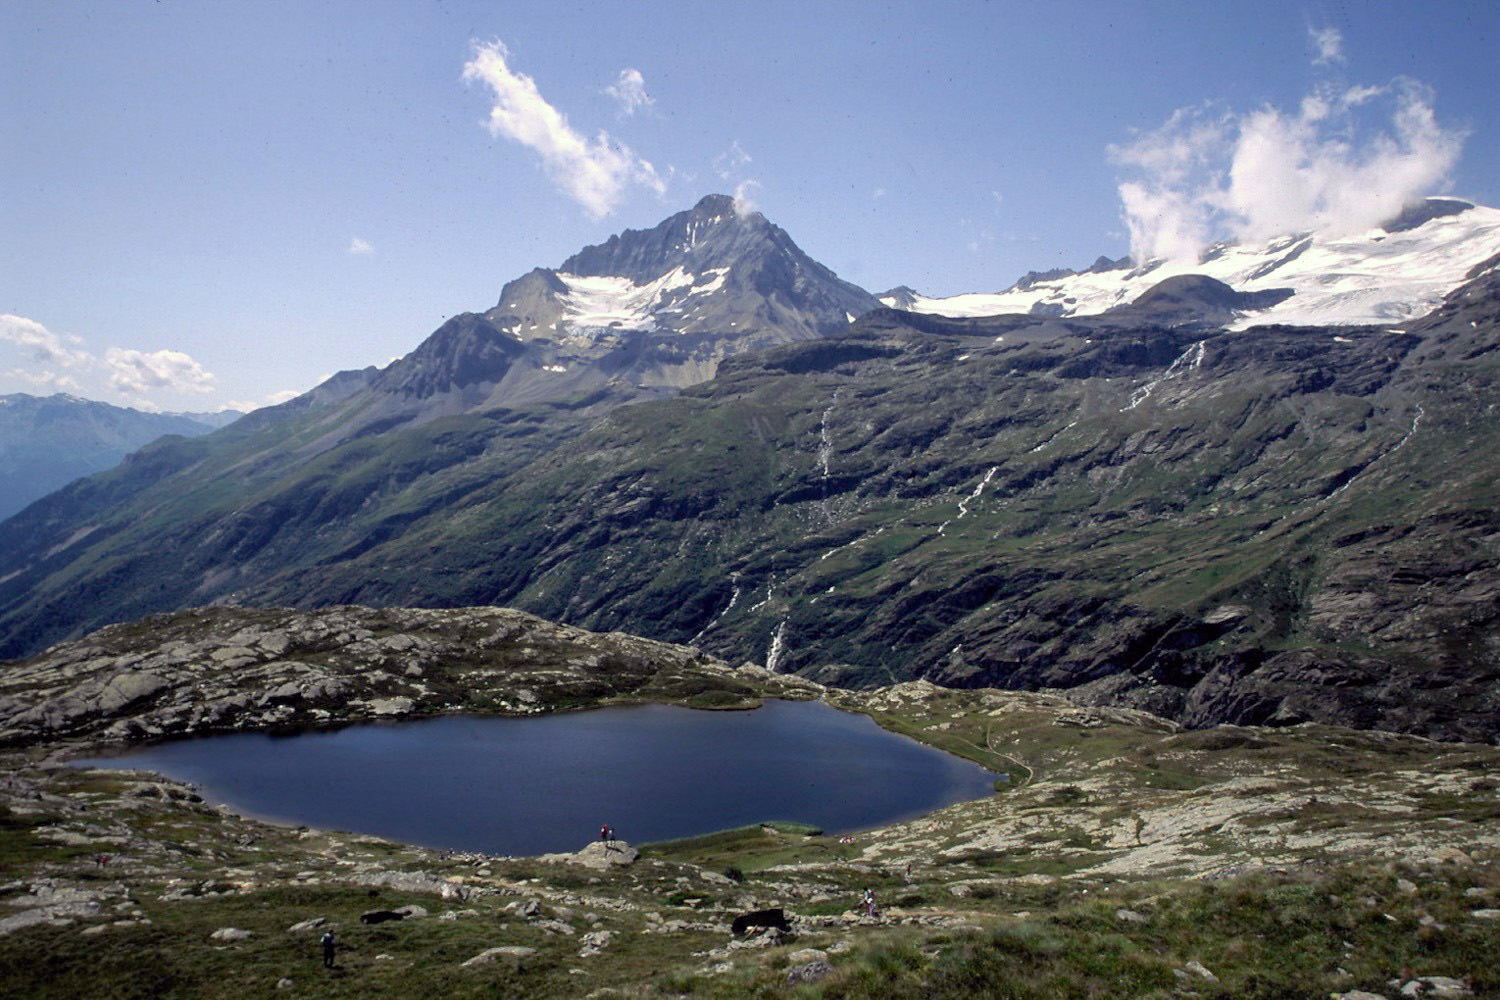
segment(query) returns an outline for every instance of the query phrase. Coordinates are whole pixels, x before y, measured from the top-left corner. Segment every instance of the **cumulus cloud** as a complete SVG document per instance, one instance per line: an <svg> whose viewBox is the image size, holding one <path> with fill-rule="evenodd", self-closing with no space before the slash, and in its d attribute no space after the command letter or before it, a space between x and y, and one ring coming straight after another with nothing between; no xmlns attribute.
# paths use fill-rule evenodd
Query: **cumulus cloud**
<svg viewBox="0 0 1500 1000"><path fill-rule="evenodd" d="M110 385L123 392L141 394L153 391L166 391L204 393L214 391L217 379L187 354L171 350L163 350L147 353L136 350L110 347L105 353L104 362L108 369Z"/></svg>
<svg viewBox="0 0 1500 1000"><path fill-rule="evenodd" d="M618 79L615 83L604 88L604 92L615 99L620 105L622 114L629 116L644 108L648 108L655 103L646 90L643 76L639 70L628 68L621 71Z"/></svg>
<svg viewBox="0 0 1500 1000"><path fill-rule="evenodd" d="M1308 231L1334 236L1361 231L1392 219L1405 206L1442 187L1459 158L1466 134L1439 125L1433 110L1434 95L1428 86L1400 77L1384 87L1317 87L1293 113L1269 106L1239 114L1210 105L1178 110L1161 126L1109 151L1112 160L1133 175L1119 183L1122 212L1136 260L1190 257L1216 239L1251 240Z"/></svg>
<svg viewBox="0 0 1500 1000"><path fill-rule="evenodd" d="M64 336L54 333L38 322L18 315L6 313L0 315L0 341L8 342L20 348L35 361L72 368L87 364L92 359L88 352L68 346ZM67 337L68 342L78 343L77 338Z"/></svg>
<svg viewBox="0 0 1500 1000"><path fill-rule="evenodd" d="M644 186L662 195L667 185L652 165L602 131L589 140L574 130L562 113L543 98L533 78L508 67L509 51L497 41L476 46L474 58L464 66L464 80L484 82L494 95L487 123L490 134L517 142L535 151L552 180L596 219L612 213L630 185Z"/></svg>
<svg viewBox="0 0 1500 1000"><path fill-rule="evenodd" d="M351 238L351 241L347 249L347 253L355 255L369 255L374 253L374 248L370 243L363 239L356 236Z"/></svg>
<svg viewBox="0 0 1500 1000"><path fill-rule="evenodd" d="M13 314L0 314L0 344L12 344L29 364L1 371L0 376L55 391L65 391L98 398L112 390L130 396L130 405L153 411L160 407L144 398L146 393L179 392L202 394L215 391L217 379L187 354L170 350L147 352L110 346L101 357L85 349L81 337L53 332L39 322Z"/></svg>

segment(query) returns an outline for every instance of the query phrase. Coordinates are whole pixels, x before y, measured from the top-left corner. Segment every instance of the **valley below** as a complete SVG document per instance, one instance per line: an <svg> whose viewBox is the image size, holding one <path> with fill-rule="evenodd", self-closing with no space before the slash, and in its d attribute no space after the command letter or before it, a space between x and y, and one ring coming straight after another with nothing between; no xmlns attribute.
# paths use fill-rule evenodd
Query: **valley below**
<svg viewBox="0 0 1500 1000"><path fill-rule="evenodd" d="M1500 986L1490 954L1500 913L1500 748L1319 724L1192 729L1137 709L1086 706L1055 691L953 690L918 680L852 691L715 658L696 648L553 624L522 612L486 607L428 610L342 606L313 611L205 607L109 627L8 666L0 686L0 737L6 780L0 791L0 993L26 997L277 996L1132 996L1149 997L1496 996ZM820 700L992 770L994 795L842 838L767 815L764 824L657 844L590 843L595 815L580 816L577 852L517 858L412 846L361 834L263 823L205 803L196 788L146 773L79 769L66 761L140 740L222 731L291 731L363 720L473 713L522 716L648 701L728 711L769 699ZM733 933L736 917L780 909L786 924ZM331 929L339 940L334 967L321 967L318 939Z"/></svg>

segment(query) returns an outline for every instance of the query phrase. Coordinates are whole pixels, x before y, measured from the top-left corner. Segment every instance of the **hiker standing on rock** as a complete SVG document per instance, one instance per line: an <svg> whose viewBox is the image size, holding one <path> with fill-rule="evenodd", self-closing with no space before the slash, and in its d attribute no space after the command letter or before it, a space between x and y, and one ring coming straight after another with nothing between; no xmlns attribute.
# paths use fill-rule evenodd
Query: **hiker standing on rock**
<svg viewBox="0 0 1500 1000"><path fill-rule="evenodd" d="M323 958L323 964L325 968L335 968L334 960L336 945L336 939L334 934L330 931L324 933L321 939Z"/></svg>

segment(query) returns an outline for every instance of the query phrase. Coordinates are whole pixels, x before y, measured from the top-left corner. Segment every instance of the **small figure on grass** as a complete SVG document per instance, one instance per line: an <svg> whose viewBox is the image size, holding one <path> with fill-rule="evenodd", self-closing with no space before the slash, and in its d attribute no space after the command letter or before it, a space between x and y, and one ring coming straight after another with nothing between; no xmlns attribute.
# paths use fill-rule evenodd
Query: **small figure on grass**
<svg viewBox="0 0 1500 1000"><path fill-rule="evenodd" d="M335 968L335 953L337 945L335 934L331 931L327 931L322 935L321 942L324 968Z"/></svg>

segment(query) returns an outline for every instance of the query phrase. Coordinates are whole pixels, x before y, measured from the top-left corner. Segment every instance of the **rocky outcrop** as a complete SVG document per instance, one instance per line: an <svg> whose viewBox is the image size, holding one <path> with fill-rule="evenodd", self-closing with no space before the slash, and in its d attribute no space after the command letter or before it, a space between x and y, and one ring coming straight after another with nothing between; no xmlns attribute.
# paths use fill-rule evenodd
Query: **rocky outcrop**
<svg viewBox="0 0 1500 1000"><path fill-rule="evenodd" d="M756 691L725 664L694 649L614 634L603 635L549 623L522 612L498 608L432 610L341 607L314 612L209 608L107 628L81 641L60 645L33 659L9 664L0 679L0 745L79 737L127 740L213 731L325 725L363 719L468 710L530 715L551 706L607 698L708 699L722 705L753 698Z"/></svg>
<svg viewBox="0 0 1500 1000"><path fill-rule="evenodd" d="M577 852L546 854L537 859L542 862L574 864L599 870L630 866L639 859L639 851L623 840L593 841Z"/></svg>

